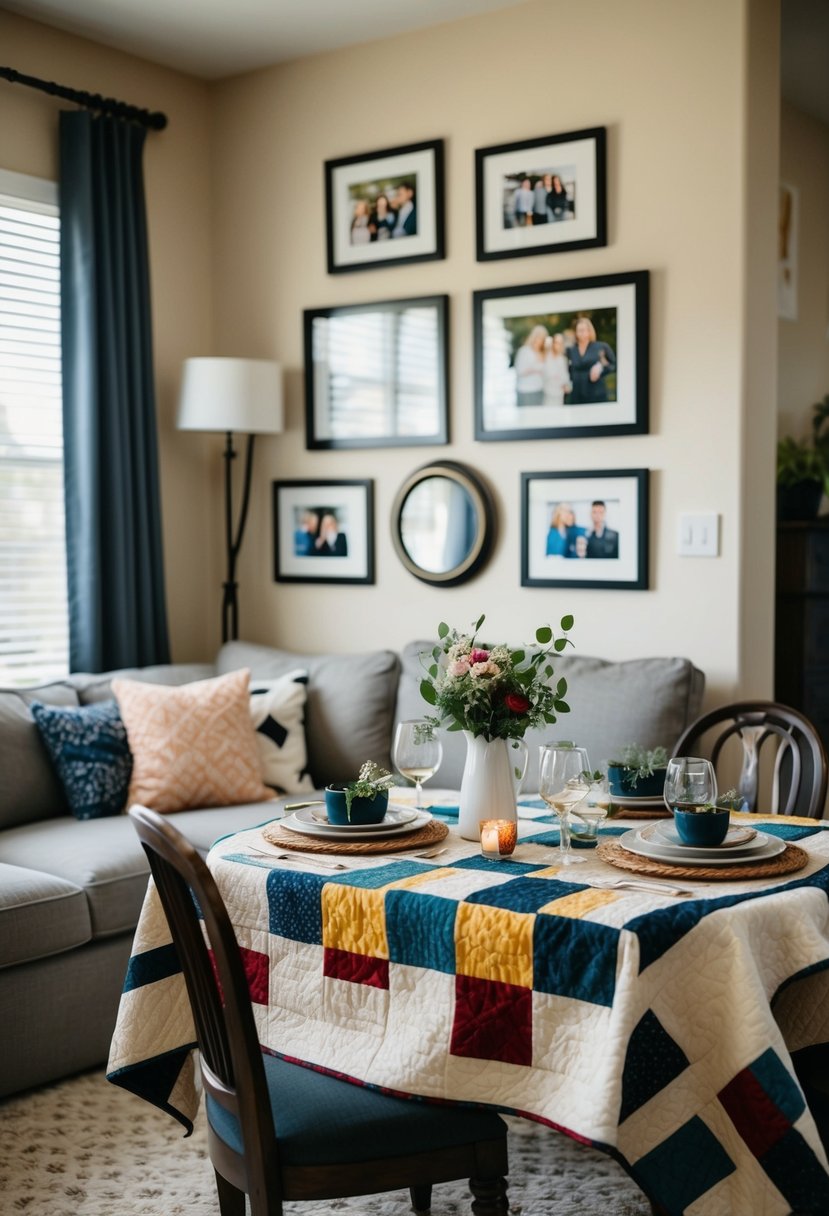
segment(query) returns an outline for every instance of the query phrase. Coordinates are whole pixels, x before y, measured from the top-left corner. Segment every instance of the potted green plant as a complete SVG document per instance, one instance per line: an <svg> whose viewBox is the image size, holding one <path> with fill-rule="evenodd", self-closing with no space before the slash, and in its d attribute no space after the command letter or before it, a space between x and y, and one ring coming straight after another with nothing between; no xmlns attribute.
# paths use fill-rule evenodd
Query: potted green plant
<svg viewBox="0 0 829 1216"><path fill-rule="evenodd" d="M660 746L649 750L636 743L631 743L620 749L617 758L608 761L608 781L610 793L618 798L627 797L659 797L663 792L668 756L666 749Z"/></svg>
<svg viewBox="0 0 829 1216"><path fill-rule="evenodd" d="M788 435L779 441L777 451L777 513L780 520L816 519L823 494L829 494L829 433L823 429L829 415L829 395L813 407L812 432L807 438L796 440Z"/></svg>
<svg viewBox="0 0 829 1216"><path fill-rule="evenodd" d="M325 804L329 822L336 825L359 824L375 824L382 821L387 811L389 791L395 780L393 775L372 761L366 761L361 767L357 779L344 783L334 783L325 788Z"/></svg>

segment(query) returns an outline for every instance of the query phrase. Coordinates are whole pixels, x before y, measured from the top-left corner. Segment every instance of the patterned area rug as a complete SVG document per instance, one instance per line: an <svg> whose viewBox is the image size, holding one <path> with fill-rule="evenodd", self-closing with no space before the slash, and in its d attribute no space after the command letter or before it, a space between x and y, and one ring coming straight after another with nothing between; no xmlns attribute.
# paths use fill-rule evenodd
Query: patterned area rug
<svg viewBox="0 0 829 1216"><path fill-rule="evenodd" d="M148 1104L105 1081L101 1070L0 1103L0 1208L4 1216L204 1216L217 1216L218 1204L201 1113L193 1137L185 1139L180 1125ZM650 1216L649 1204L615 1161L530 1122L510 1118L510 1203L514 1216ZM286 1203L286 1216L327 1216L334 1210L342 1216L408 1216L408 1194L395 1192L373 1197L315 1203ZM447 1183L433 1189L433 1216L471 1216L470 1199L465 1183Z"/></svg>

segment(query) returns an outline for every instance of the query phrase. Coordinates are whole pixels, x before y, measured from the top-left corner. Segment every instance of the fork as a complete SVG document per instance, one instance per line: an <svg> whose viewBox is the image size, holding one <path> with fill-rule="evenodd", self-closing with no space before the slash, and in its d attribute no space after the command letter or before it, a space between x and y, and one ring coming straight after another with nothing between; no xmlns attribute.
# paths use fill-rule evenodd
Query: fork
<svg viewBox="0 0 829 1216"><path fill-rule="evenodd" d="M635 879L625 879L621 879L592 881L591 885L598 889L626 889L639 890L657 894L677 896L691 895L695 893L690 889L658 882L653 883Z"/></svg>
<svg viewBox="0 0 829 1216"><path fill-rule="evenodd" d="M288 852L276 853L260 849L250 845L245 845L247 850L262 856L276 860L301 861L324 868L341 871L351 869L348 865L328 859L322 859L315 855L309 855L297 852Z"/></svg>
<svg viewBox="0 0 829 1216"><path fill-rule="evenodd" d="M441 847L439 848L433 848L425 851L412 853L384 854L385 858L400 859L430 859L442 855L448 851L448 847Z"/></svg>

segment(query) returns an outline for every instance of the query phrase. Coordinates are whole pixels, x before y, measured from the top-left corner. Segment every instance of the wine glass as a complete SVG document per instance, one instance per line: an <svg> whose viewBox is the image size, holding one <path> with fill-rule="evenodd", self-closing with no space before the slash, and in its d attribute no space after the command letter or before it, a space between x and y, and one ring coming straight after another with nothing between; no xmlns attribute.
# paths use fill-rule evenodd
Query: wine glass
<svg viewBox="0 0 829 1216"><path fill-rule="evenodd" d="M415 783L415 809L424 809L422 802L422 784L434 775L440 765L442 758L442 744L436 735L434 726L426 720L407 720L399 723L396 730L393 746L392 757L393 762L401 774Z"/></svg>
<svg viewBox="0 0 829 1216"><path fill-rule="evenodd" d="M669 811L693 808L708 803L715 803L718 791L717 782L713 764L707 759L696 757L673 757L667 765L663 796L664 802Z"/></svg>
<svg viewBox="0 0 829 1216"><path fill-rule="evenodd" d="M580 864L585 859L571 854L570 847L570 835L569 812L587 797L590 787L588 776L589 762L586 749L570 745L553 744L542 746L541 757L539 794L557 815L560 829L560 860L562 865Z"/></svg>

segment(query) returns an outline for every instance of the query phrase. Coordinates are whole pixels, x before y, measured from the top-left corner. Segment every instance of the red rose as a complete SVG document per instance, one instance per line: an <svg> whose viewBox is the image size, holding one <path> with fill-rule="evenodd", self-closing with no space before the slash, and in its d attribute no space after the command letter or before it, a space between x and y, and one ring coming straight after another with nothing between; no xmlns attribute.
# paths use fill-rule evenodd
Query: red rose
<svg viewBox="0 0 829 1216"><path fill-rule="evenodd" d="M476 648L471 651L469 658L470 663L474 664L487 662L489 659L489 651L484 649Z"/></svg>
<svg viewBox="0 0 829 1216"><path fill-rule="evenodd" d="M506 694L503 702L510 711L519 714L526 713L529 709L531 704L528 698L518 693L513 692Z"/></svg>

